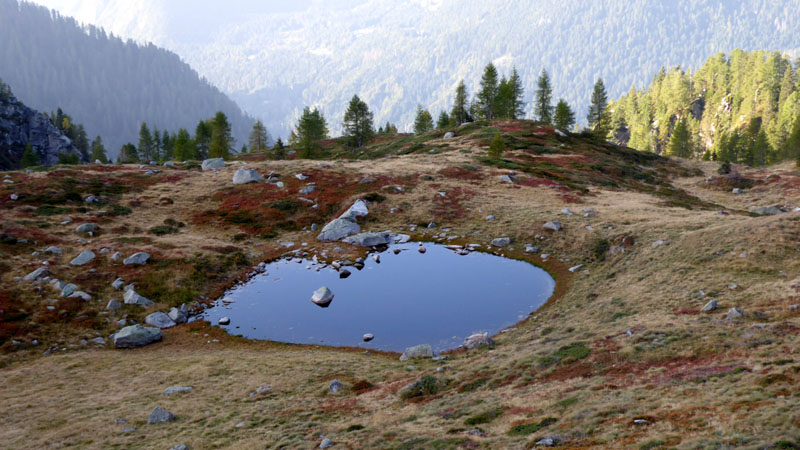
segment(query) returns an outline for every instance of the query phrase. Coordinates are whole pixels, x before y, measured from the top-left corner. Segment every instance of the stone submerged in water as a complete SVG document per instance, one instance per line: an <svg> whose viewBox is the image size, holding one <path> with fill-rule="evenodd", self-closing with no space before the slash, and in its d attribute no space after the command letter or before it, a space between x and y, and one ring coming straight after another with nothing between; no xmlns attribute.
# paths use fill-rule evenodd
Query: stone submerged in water
<svg viewBox="0 0 800 450"><path fill-rule="evenodd" d="M313 293L311 301L321 307L326 307L330 304L334 297L333 292L329 288L325 287L321 287Z"/></svg>
<svg viewBox="0 0 800 450"><path fill-rule="evenodd" d="M215 158L211 159L207 159L203 161L201 167L203 171L220 169L225 167L225 163L224 159L220 158Z"/></svg>
<svg viewBox="0 0 800 450"><path fill-rule="evenodd" d="M146 264L150 257L149 253L142 252L138 252L123 260L123 265L142 265Z"/></svg>
<svg viewBox="0 0 800 450"><path fill-rule="evenodd" d="M156 407L150 415L148 419L148 424L154 424L161 423L170 422L175 420L175 416L170 412L160 407Z"/></svg>
<svg viewBox="0 0 800 450"><path fill-rule="evenodd" d="M145 346L158 341L162 340L162 331L158 328L145 327L138 325L127 326L112 336L114 344L117 348L133 348Z"/></svg>
<svg viewBox="0 0 800 450"><path fill-rule="evenodd" d="M383 245L388 245L394 242L392 234L388 232L366 232L345 238L343 241L348 244L364 247L369 247Z"/></svg>
<svg viewBox="0 0 800 450"><path fill-rule="evenodd" d="M90 250L85 250L70 262L70 265L75 266L81 266L87 264L92 261L96 257L95 253Z"/></svg>
<svg viewBox="0 0 800 450"><path fill-rule="evenodd" d="M404 361L411 359L422 358L431 358L434 356L432 348L430 344L424 344L411 347L407 348L401 356L399 360Z"/></svg>
<svg viewBox="0 0 800 450"><path fill-rule="evenodd" d="M240 168L234 173L233 178L233 184L237 185L241 185L263 181L263 177L254 169L250 169Z"/></svg>
<svg viewBox="0 0 800 450"><path fill-rule="evenodd" d="M462 346L467 349L472 349L476 348L480 346L485 346L492 347L495 345L494 342L488 334L489 333L476 333L466 338Z"/></svg>

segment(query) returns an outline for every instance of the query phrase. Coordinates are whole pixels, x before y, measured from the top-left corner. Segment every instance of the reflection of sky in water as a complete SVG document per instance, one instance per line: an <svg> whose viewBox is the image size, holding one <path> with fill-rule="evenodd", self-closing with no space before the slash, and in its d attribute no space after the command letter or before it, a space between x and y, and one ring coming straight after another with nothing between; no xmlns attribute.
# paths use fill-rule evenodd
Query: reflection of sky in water
<svg viewBox="0 0 800 450"><path fill-rule="evenodd" d="M225 297L236 301L226 306L219 301L204 313L203 318L215 325L221 317L230 317L231 324L224 327L230 333L252 338L294 343L363 347L400 351L410 346L429 342L437 351L458 347L473 332L486 331L492 334L521 320L547 300L554 291L554 281L545 271L527 263L476 252L463 257L439 245L425 244L427 253L419 254L416 242L397 246L406 250L395 256L391 250L381 253L380 264L367 257L363 271L348 267L352 274L348 279L339 279L338 272L329 267L318 272L309 260L279 261L268 265L265 273L226 293ZM328 308L321 308L310 301L313 292L321 286L328 286L336 296ZM373 333L376 339L369 343L362 343L363 333Z"/></svg>

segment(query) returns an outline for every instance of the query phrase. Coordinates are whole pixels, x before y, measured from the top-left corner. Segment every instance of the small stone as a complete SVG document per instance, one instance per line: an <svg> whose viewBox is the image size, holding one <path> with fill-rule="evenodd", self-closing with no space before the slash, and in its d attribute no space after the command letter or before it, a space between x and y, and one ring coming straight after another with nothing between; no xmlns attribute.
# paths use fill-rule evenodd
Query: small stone
<svg viewBox="0 0 800 450"><path fill-rule="evenodd" d="M365 333L362 338L364 342L369 342L373 340L374 339L374 335L371 333Z"/></svg>
<svg viewBox="0 0 800 450"><path fill-rule="evenodd" d="M498 177L501 182L506 183L514 183L514 178L508 175L502 175Z"/></svg>
<svg viewBox="0 0 800 450"><path fill-rule="evenodd" d="M148 424L154 424L161 423L170 422L175 420L175 416L170 412L160 407L156 407L150 415L148 419Z"/></svg>
<svg viewBox="0 0 800 450"><path fill-rule="evenodd" d="M583 264L579 264L579 265L574 266L568 269L570 272L574 273L583 268Z"/></svg>
<svg viewBox="0 0 800 450"><path fill-rule="evenodd" d="M75 266L81 266L87 264L92 261L96 257L95 253L90 250L85 250L71 261L70 260L70 265Z"/></svg>
<svg viewBox="0 0 800 450"><path fill-rule="evenodd" d="M718 304L717 300L713 299L711 300L705 304L701 310L701 312L710 312L715 310L718 308Z"/></svg>
<svg viewBox="0 0 800 450"><path fill-rule="evenodd" d="M730 308L725 318L729 321L735 321L744 318L744 313L741 309L737 307L732 307L734 308Z"/></svg>
<svg viewBox="0 0 800 450"><path fill-rule="evenodd" d="M93 195L86 197L85 200L84 200L86 204L90 204L97 203L100 201Z"/></svg>
<svg viewBox="0 0 800 450"><path fill-rule="evenodd" d="M188 445L184 444L180 444L171 448L170 450L189 450L189 449Z"/></svg>
<svg viewBox="0 0 800 450"><path fill-rule="evenodd" d="M42 278L49 277L47 276L53 275L51 271L45 268L38 268L24 277L23 278L24 281L36 281Z"/></svg>
<svg viewBox="0 0 800 450"><path fill-rule="evenodd" d="M296 178L300 181L305 181L309 179L309 176L305 175L301 173L297 173L299 174L295 174L295 178Z"/></svg>
<svg viewBox="0 0 800 450"><path fill-rule="evenodd" d="M322 449L326 449L334 446L334 442L331 440L327 438L325 438L320 444L319 448Z"/></svg>
<svg viewBox="0 0 800 450"><path fill-rule="evenodd" d="M91 342L97 345L104 345L105 343L105 339L102 337L97 337L93 339L92 338Z"/></svg>
<svg viewBox="0 0 800 450"><path fill-rule="evenodd" d="M311 185L309 186L308 186L299 190L299 194L304 195L308 195L314 192L317 186Z"/></svg>
<svg viewBox="0 0 800 450"><path fill-rule="evenodd" d="M562 214L565 215L572 216L575 214L568 208L563 208L561 211Z"/></svg>
<svg viewBox="0 0 800 450"><path fill-rule="evenodd" d="M732 193L735 194L742 194L743 192L741 188L734 188L733 190L732 188Z"/></svg>
<svg viewBox="0 0 800 450"><path fill-rule="evenodd" d="M119 252L115 252L112 256L111 258L113 262L119 262L123 259L123 255Z"/></svg>
<svg viewBox="0 0 800 450"><path fill-rule="evenodd" d="M667 245L667 242L662 240L657 240L651 244L651 247L654 248L662 246Z"/></svg>
<svg viewBox="0 0 800 450"><path fill-rule="evenodd" d="M13 201L15 201L19 199L19 196L16 194L12 194L8 197Z"/></svg>
<svg viewBox="0 0 800 450"><path fill-rule="evenodd" d="M455 133L452 132L448 132L444 134L443 139L451 139L455 137Z"/></svg>
<svg viewBox="0 0 800 450"><path fill-rule="evenodd" d="M528 243L525 247L525 253L530 253L535 254L540 252L540 248L529 244Z"/></svg>
<svg viewBox="0 0 800 450"><path fill-rule="evenodd" d="M428 229L432 229L437 227L437 224L434 222L430 222L427 226Z"/></svg>
<svg viewBox="0 0 800 450"><path fill-rule="evenodd" d="M100 228L96 225L91 223L85 223L76 227L76 232L79 233L87 233L96 231Z"/></svg>
<svg viewBox="0 0 800 450"><path fill-rule="evenodd" d="M124 260L123 263L125 265L142 265L146 264L150 257L149 253L141 252L137 252Z"/></svg>
<svg viewBox="0 0 800 450"><path fill-rule="evenodd" d="M61 255L63 252L61 249L55 246L51 246L42 251L44 252L43 253L53 254L57 255Z"/></svg>
<svg viewBox="0 0 800 450"><path fill-rule="evenodd" d="M190 386L171 386L167 388L166 388L164 392L164 395L170 395L182 393L187 393L192 391L194 389Z"/></svg>
<svg viewBox="0 0 800 450"><path fill-rule="evenodd" d="M232 320L228 317L223 317L218 320L218 324L221 325L229 325L231 321Z"/></svg>
<svg viewBox="0 0 800 450"><path fill-rule="evenodd" d="M329 388L329 392L333 393L337 393L342 389L344 385L337 379L335 379L330 383Z"/></svg>
<svg viewBox="0 0 800 450"><path fill-rule="evenodd" d="M551 221L544 224L543 227L547 230L548 230L556 232L561 230L562 226L560 222L555 221Z"/></svg>
<svg viewBox="0 0 800 450"><path fill-rule="evenodd" d="M177 324L185 323L188 319L188 314L184 305L180 308L172 307L168 314L169 318Z"/></svg>
<svg viewBox="0 0 800 450"><path fill-rule="evenodd" d="M78 290L78 288L75 284L69 283L70 284L65 284L61 289L61 294L60 294L62 298L66 298L68 297Z"/></svg>
<svg viewBox="0 0 800 450"><path fill-rule="evenodd" d="M117 278L113 283L112 281L112 286L115 290L119 290L124 286L124 282L121 278Z"/></svg>
<svg viewBox="0 0 800 450"><path fill-rule="evenodd" d="M508 237L505 237L501 238L497 238L491 241L492 246L499 247L504 247L509 245L512 243L512 239Z"/></svg>
<svg viewBox="0 0 800 450"><path fill-rule="evenodd" d="M484 219L487 221L494 221L498 218L494 215L489 215Z"/></svg>
<svg viewBox="0 0 800 450"><path fill-rule="evenodd" d="M418 252L422 254L425 254L426 252L426 248L422 246L418 247Z"/></svg>
<svg viewBox="0 0 800 450"><path fill-rule="evenodd" d="M89 301L93 298L87 293L82 291L76 291L67 297L70 298L80 298L85 301Z"/></svg>
<svg viewBox="0 0 800 450"><path fill-rule="evenodd" d="M339 272L339 277L340 279L344 279L348 278L351 274L351 273L349 270L345 269L341 269Z"/></svg>
<svg viewBox="0 0 800 450"><path fill-rule="evenodd" d="M124 304L130 304L139 305L143 307L153 306L155 303L148 299L136 293L134 289L132 288L126 290L123 297Z"/></svg>

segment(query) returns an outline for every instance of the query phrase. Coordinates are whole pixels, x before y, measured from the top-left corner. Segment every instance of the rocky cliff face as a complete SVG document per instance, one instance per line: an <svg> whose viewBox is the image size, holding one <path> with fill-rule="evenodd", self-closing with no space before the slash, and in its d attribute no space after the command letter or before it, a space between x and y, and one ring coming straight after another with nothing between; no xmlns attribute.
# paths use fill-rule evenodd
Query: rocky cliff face
<svg viewBox="0 0 800 450"><path fill-rule="evenodd" d="M54 126L46 115L31 109L27 107L21 102L6 88L0 90L0 170L9 170L18 169L26 145L30 143L34 151L38 153L40 162L44 165L58 164L58 154L71 153L81 156L71 141Z"/></svg>

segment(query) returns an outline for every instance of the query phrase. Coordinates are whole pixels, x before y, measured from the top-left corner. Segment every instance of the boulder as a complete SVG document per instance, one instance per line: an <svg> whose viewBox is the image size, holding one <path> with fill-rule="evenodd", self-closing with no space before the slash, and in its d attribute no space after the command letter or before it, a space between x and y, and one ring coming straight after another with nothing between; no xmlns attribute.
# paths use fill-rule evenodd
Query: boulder
<svg viewBox="0 0 800 450"><path fill-rule="evenodd" d="M145 321L146 324L157 327L161 329L169 328L175 326L176 324L168 315L162 312L157 312L147 315Z"/></svg>
<svg viewBox="0 0 800 450"><path fill-rule="evenodd" d="M148 299L136 293L134 289L130 289L125 291L123 298L125 304L139 305L143 307L153 306L155 303Z"/></svg>
<svg viewBox="0 0 800 450"><path fill-rule="evenodd" d="M732 188L732 193L735 194L742 194L743 192L741 188L734 188L733 190Z"/></svg>
<svg viewBox="0 0 800 450"><path fill-rule="evenodd" d="M233 184L237 185L241 185L251 183L259 182L263 181L263 177L254 169L250 169L240 168L234 173L233 178Z"/></svg>
<svg viewBox="0 0 800 450"><path fill-rule="evenodd" d="M61 294L60 294L62 298L66 298L68 297L78 290L78 286L74 285L76 284L68 283L70 284L66 284L61 287Z"/></svg>
<svg viewBox="0 0 800 450"><path fill-rule="evenodd" d="M485 346L492 347L495 345L493 340L489 337L488 333L476 333L466 338L462 346L467 349L472 349L476 348L480 346Z"/></svg>
<svg viewBox="0 0 800 450"><path fill-rule="evenodd" d="M407 348L401 356L400 359L402 361L418 358L431 358L434 356L432 348L430 344L424 344L416 346Z"/></svg>
<svg viewBox="0 0 800 450"><path fill-rule="evenodd" d="M228 325L230 324L231 320L229 317L223 317L218 320L218 324L223 326Z"/></svg>
<svg viewBox="0 0 800 450"><path fill-rule="evenodd" d="M311 301L319 306L324 307L328 307L334 297L334 295L330 289L326 287L321 287L313 293Z"/></svg>
<svg viewBox="0 0 800 450"><path fill-rule="evenodd" d="M751 208L751 212L758 215L775 215L780 214L786 212L782 208L775 206L768 206L770 207Z"/></svg>
<svg viewBox="0 0 800 450"><path fill-rule="evenodd" d="M185 305L182 305L181 308L172 307L168 314L169 318L177 324L185 323L188 319L188 313Z"/></svg>
<svg viewBox="0 0 800 450"><path fill-rule="evenodd" d="M716 310L718 306L718 304L717 300L711 300L705 304L701 310L701 312L708 312Z"/></svg>
<svg viewBox="0 0 800 450"><path fill-rule="evenodd" d="M85 301L89 301L93 298L88 293L81 291L76 291L74 292L67 297L70 298L79 298Z"/></svg>
<svg viewBox="0 0 800 450"><path fill-rule="evenodd" d="M514 178L509 175L501 175L503 176L499 176L499 180L504 183L515 183Z"/></svg>
<svg viewBox="0 0 800 450"><path fill-rule="evenodd" d="M115 252L112 256L111 258L113 262L119 262L123 259L123 255L119 252Z"/></svg>
<svg viewBox="0 0 800 450"><path fill-rule="evenodd" d="M341 219L355 221L358 217L362 217L368 215L367 203L363 200L358 200L344 213L338 217Z"/></svg>
<svg viewBox="0 0 800 450"><path fill-rule="evenodd" d="M367 232L348 237L343 240L344 243L362 247L369 247L383 245L388 245L394 242L394 239L391 233L385 232Z"/></svg>
<svg viewBox="0 0 800 450"><path fill-rule="evenodd" d="M329 388L329 392L333 393L337 393L345 386L337 379L335 379L330 383Z"/></svg>
<svg viewBox="0 0 800 450"><path fill-rule="evenodd" d="M744 318L744 313L741 309L737 307L732 307L734 308L730 308L725 318L729 321L733 321L738 320Z"/></svg>
<svg viewBox="0 0 800 450"><path fill-rule="evenodd" d="M491 245L497 247L504 247L509 245L512 243L512 239L507 237L502 237L504 238L497 238L492 240Z"/></svg>
<svg viewBox="0 0 800 450"><path fill-rule="evenodd" d="M119 290L124 286L124 282L121 278L117 278L113 283L112 281L112 286L115 290Z"/></svg>
<svg viewBox="0 0 800 450"><path fill-rule="evenodd" d="M100 228L96 225L91 223L85 223L76 227L76 232L79 233L87 233L96 231Z"/></svg>
<svg viewBox="0 0 800 450"><path fill-rule="evenodd" d="M71 261L70 260L70 265L75 266L82 266L89 263L96 257L95 253L90 250L85 250Z"/></svg>
<svg viewBox="0 0 800 450"><path fill-rule="evenodd" d="M562 226L560 222L556 221L553 221L545 223L543 227L547 230L553 231L556 232L562 230Z"/></svg>
<svg viewBox="0 0 800 450"><path fill-rule="evenodd" d="M150 257L149 253L142 252L138 252L123 260L123 265L142 265L146 264Z"/></svg>
<svg viewBox="0 0 800 450"><path fill-rule="evenodd" d="M42 278L52 275L51 271L45 268L38 268L24 277L23 278L24 281L36 281Z"/></svg>
<svg viewBox="0 0 800 450"><path fill-rule="evenodd" d="M334 446L334 442L330 439L328 438L324 438L320 444L319 448L322 449L327 449Z"/></svg>
<svg viewBox="0 0 800 450"><path fill-rule="evenodd" d="M451 139L455 137L455 133L452 132L448 132L444 134L443 139Z"/></svg>
<svg viewBox="0 0 800 450"><path fill-rule="evenodd" d="M170 395L182 393L187 393L192 391L194 389L190 386L171 386L167 388L166 388L164 392L164 395Z"/></svg>
<svg viewBox="0 0 800 450"><path fill-rule="evenodd" d="M64 252L61 249L55 246L51 246L42 251L45 253L59 255L60 255Z"/></svg>
<svg viewBox="0 0 800 450"><path fill-rule="evenodd" d="M113 339L114 345L118 348L134 348L148 345L161 340L162 338L162 331L158 328L145 327L138 325L127 326L113 335Z"/></svg>
<svg viewBox="0 0 800 450"><path fill-rule="evenodd" d="M365 333L362 338L364 342L369 342L373 340L374 339L374 335L371 333Z"/></svg>
<svg viewBox="0 0 800 450"><path fill-rule="evenodd" d="M346 237L360 232L361 229L359 225L353 221L339 218L332 221L325 226L320 233L317 238L320 242L331 242L338 241Z"/></svg>
<svg viewBox="0 0 800 450"><path fill-rule="evenodd" d="M565 215L571 216L574 215L574 211L573 213L569 208L563 208L561 211L562 214Z"/></svg>
<svg viewBox="0 0 800 450"><path fill-rule="evenodd" d="M148 424L154 424L161 423L170 422L175 420L175 416L170 412L160 407L156 407L149 416L148 420Z"/></svg>
<svg viewBox="0 0 800 450"><path fill-rule="evenodd" d="M487 221L493 221L497 220L497 217L494 215L489 215L484 219Z"/></svg>
<svg viewBox="0 0 800 450"><path fill-rule="evenodd" d="M84 201L87 204L99 203L99 199L95 196L94 195L90 195L86 197Z"/></svg>
<svg viewBox="0 0 800 450"><path fill-rule="evenodd" d="M121 304L119 301L112 299L107 303L106 310L117 311L121 309Z"/></svg>
<svg viewBox="0 0 800 450"><path fill-rule="evenodd" d="M221 169L225 167L225 163L224 159L220 158L213 158L211 159L207 159L203 161L201 167L203 171L214 170Z"/></svg>
<svg viewBox="0 0 800 450"><path fill-rule="evenodd" d="M583 264L579 264L579 265L574 266L568 269L570 271L568 272L574 273L583 268Z"/></svg>

